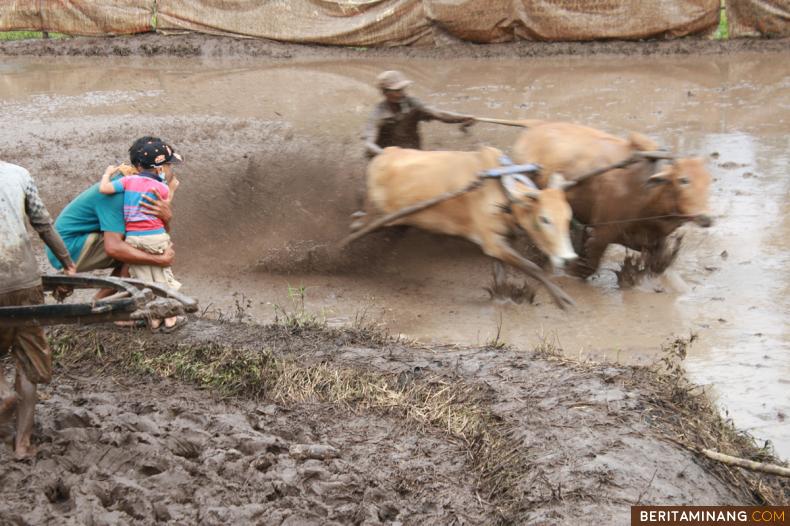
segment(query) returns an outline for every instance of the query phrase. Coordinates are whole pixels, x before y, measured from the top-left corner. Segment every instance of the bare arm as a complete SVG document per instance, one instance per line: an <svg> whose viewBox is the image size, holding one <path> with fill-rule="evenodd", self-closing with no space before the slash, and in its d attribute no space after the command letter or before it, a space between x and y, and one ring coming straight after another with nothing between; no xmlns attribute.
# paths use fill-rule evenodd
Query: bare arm
<svg viewBox="0 0 790 526"><path fill-rule="evenodd" d="M49 247L68 273L73 273L75 270L75 266L65 245L57 231L53 228L51 217L39 195L35 184L31 178L25 189L25 204L26 212L31 224L45 244Z"/></svg>
<svg viewBox="0 0 790 526"><path fill-rule="evenodd" d="M168 200L171 204L172 202L176 191L180 185L180 181L177 177L173 177L173 178L168 185L169 187L170 195Z"/></svg>
<svg viewBox="0 0 790 526"><path fill-rule="evenodd" d="M111 195L116 193L116 189L114 188L113 184L110 180L111 175L117 171L117 167L113 166L108 166L102 176L99 186L99 190L102 194Z"/></svg>
<svg viewBox="0 0 790 526"><path fill-rule="evenodd" d="M61 263L66 274L69 275L76 273L76 268L67 249L58 232L50 224L48 227L36 228L39 236Z"/></svg>
<svg viewBox="0 0 790 526"><path fill-rule="evenodd" d="M427 120L439 120L446 123L461 123L467 126L473 125L475 121L473 116L440 110L424 105L420 102L416 101L417 106L426 119Z"/></svg>
<svg viewBox="0 0 790 526"><path fill-rule="evenodd" d="M151 265L164 267L171 266L175 253L173 249L169 247L162 255L150 254L135 248L124 241L122 234L113 232L103 232L106 254L114 260L129 264L147 265Z"/></svg>

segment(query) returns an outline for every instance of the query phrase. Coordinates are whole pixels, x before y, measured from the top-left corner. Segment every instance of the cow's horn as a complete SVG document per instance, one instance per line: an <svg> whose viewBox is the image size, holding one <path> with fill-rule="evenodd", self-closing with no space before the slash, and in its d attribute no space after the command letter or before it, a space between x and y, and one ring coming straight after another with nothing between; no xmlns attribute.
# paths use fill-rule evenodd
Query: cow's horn
<svg viewBox="0 0 790 526"><path fill-rule="evenodd" d="M575 181L570 181L565 178L564 175L558 172L556 172L551 175L549 179L548 188L552 188L564 190L575 185Z"/></svg>
<svg viewBox="0 0 790 526"><path fill-rule="evenodd" d="M653 175L648 178L645 184L648 185L655 185L667 183L670 181L671 170L663 170Z"/></svg>
<svg viewBox="0 0 790 526"><path fill-rule="evenodd" d="M523 182L516 176L509 174L502 176L502 184L505 190L512 200L519 201L523 201L524 198L537 199L539 194L538 190L529 186Z"/></svg>
<svg viewBox="0 0 790 526"><path fill-rule="evenodd" d="M635 153L635 155L646 159L654 160L658 160L667 159L672 160L676 158L674 154L664 151L659 150L657 151L640 151Z"/></svg>

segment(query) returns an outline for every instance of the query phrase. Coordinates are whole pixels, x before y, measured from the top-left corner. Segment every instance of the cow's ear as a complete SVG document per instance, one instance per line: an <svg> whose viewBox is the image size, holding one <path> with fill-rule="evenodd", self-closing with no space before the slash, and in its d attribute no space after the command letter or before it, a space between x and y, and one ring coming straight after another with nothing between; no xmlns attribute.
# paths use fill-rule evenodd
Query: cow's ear
<svg viewBox="0 0 790 526"><path fill-rule="evenodd" d="M520 201L525 204L531 205L537 203L540 197L540 191L535 189L530 188L523 192Z"/></svg>
<svg viewBox="0 0 790 526"><path fill-rule="evenodd" d="M646 182L645 185L649 187L665 184L671 182L671 168L659 172L649 177Z"/></svg>

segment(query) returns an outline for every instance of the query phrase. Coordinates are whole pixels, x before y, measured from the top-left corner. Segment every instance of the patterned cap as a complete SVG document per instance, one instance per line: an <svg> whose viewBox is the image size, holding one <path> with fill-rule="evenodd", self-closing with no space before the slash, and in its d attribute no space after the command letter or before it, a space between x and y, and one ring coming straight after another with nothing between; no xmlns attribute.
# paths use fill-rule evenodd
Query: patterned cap
<svg viewBox="0 0 790 526"><path fill-rule="evenodd" d="M131 151L130 152L130 159L133 164L146 168L158 167L170 163L179 163L183 161L182 156L175 152L171 146L160 140L152 140L144 143Z"/></svg>

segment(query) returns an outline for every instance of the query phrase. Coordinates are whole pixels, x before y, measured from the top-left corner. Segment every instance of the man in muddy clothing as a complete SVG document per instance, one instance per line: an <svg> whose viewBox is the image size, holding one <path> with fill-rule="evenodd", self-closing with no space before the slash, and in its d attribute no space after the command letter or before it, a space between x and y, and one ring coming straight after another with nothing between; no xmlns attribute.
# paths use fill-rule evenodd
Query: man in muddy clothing
<svg viewBox="0 0 790 526"><path fill-rule="evenodd" d="M39 197L37 188L29 173L24 168L0 161L0 307L44 304L44 297L41 279L25 223L25 217L58 260L67 275L75 274L75 266L61 238L53 227L49 213ZM11 350L16 365L15 394L6 380L4 368L0 368L0 423L9 420L16 409L16 433L14 443L15 454L19 458L31 457L35 452L31 440L37 391L36 383L50 383L52 372L51 352L42 328L38 326L0 327L0 356Z"/></svg>
<svg viewBox="0 0 790 526"><path fill-rule="evenodd" d="M397 146L405 148L421 149L421 142L418 127L421 121L439 120L448 123L460 123L467 127L475 123L474 117L433 109L426 106L417 99L406 95L405 88L411 83L400 71L385 71L377 77L377 85L386 99L376 106L369 119L364 136L367 157L372 157L381 153L383 149L389 146Z"/></svg>

